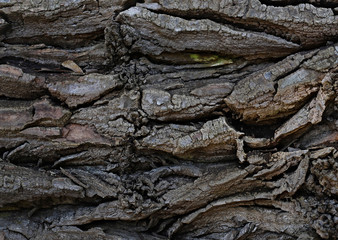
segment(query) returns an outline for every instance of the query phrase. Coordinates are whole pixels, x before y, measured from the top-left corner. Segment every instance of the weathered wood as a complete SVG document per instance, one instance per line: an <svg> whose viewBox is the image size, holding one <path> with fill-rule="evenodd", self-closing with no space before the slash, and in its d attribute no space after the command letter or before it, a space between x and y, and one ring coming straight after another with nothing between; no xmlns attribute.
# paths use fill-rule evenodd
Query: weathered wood
<svg viewBox="0 0 338 240"><path fill-rule="evenodd" d="M195 0L169 1L99 0L61 0L57 1L9 0L0 3L0 239L255 239L337 239L338 148L338 83L337 79L338 33L337 3L333 0L320 1L258 0L209 1Z"/></svg>

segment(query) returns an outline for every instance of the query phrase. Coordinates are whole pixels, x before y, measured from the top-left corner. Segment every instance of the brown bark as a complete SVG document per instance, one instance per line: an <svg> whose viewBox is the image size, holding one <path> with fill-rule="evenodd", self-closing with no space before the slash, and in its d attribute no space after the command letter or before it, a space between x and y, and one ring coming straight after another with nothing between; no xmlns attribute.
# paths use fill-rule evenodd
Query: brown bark
<svg viewBox="0 0 338 240"><path fill-rule="evenodd" d="M79 0L46 1L20 0L0 2L0 239L309 239L336 239L337 228L338 126L337 109L338 103L337 58L338 4L334 1L246 0L242 1L156 0L141 1Z"/></svg>

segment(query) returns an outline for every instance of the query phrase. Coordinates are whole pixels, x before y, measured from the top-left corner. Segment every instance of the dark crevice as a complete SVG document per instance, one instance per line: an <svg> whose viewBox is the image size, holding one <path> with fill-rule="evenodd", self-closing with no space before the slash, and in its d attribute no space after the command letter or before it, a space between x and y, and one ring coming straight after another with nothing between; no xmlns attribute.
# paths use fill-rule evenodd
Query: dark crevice
<svg viewBox="0 0 338 240"><path fill-rule="evenodd" d="M32 115L33 119L36 112L36 110L34 106L32 106Z"/></svg>
<svg viewBox="0 0 338 240"><path fill-rule="evenodd" d="M135 5L139 2L143 2L139 0L127 0L124 5L120 11L116 11L115 13L115 17L116 16L121 12L126 10L134 6L137 6Z"/></svg>
<svg viewBox="0 0 338 240"><path fill-rule="evenodd" d="M1 147L0 150L0 157L4 160L6 160L7 155L14 150L19 147L29 142L26 142L28 141L23 140L19 142L13 147L9 148Z"/></svg>
<svg viewBox="0 0 338 240"><path fill-rule="evenodd" d="M250 165L251 164L247 161L243 162L238 163L241 165L237 166L239 167L237 168L244 169ZM237 159L236 157L236 161L239 161ZM252 175L255 173L250 174ZM249 173L248 178L250 175Z"/></svg>
<svg viewBox="0 0 338 240"><path fill-rule="evenodd" d="M39 62L35 62L31 60L25 59L25 57L18 57L8 56L0 58L0 64L5 64L20 68L24 73L33 74L34 76L41 77L45 77L47 78L52 76L56 74L60 77L60 76L65 77L64 75L73 76L75 76L73 71L70 70L64 67L59 64L43 64ZM107 73L107 66L103 65L102 68L97 69L96 73ZM83 68L85 72L85 67L83 67Z"/></svg>
<svg viewBox="0 0 338 240"><path fill-rule="evenodd" d="M37 96L33 98L34 97L30 98L26 98L12 97L0 96L0 102L3 101L16 101L21 102L25 101L28 102L33 101L39 99L43 96L47 94L47 92L46 90L44 95L43 93L41 94L39 95L41 96Z"/></svg>
<svg viewBox="0 0 338 240"><path fill-rule="evenodd" d="M211 69L218 69L217 73L222 74L228 74L239 71L243 68L266 63L273 61L274 62L278 60L274 59L266 60L261 60L247 61L240 58L233 57L234 63L219 66L209 67L204 66L200 63L186 64L181 65L172 63L170 64L166 61L160 61L144 55L139 53L132 55L134 59L142 58L147 60L151 66L149 66L150 70L154 72L149 72L149 74L160 74L158 73L164 74L173 73L179 71L199 71ZM202 54L205 53L217 55L217 52L202 52ZM230 70L230 66L231 67L236 65L240 67L235 69ZM188 52L178 52L174 54L185 54Z"/></svg>
<svg viewBox="0 0 338 240"><path fill-rule="evenodd" d="M81 61L80 67L85 71L86 67L87 68L95 67L97 71L102 72L108 72L104 69L108 67L104 61L99 67L95 61L100 60L104 56L94 56L94 63L93 61L92 63L90 57L93 57L90 53L95 52L98 45L104 43L103 39L97 42L92 42L90 45L73 49L69 49L47 45L43 43L35 44L27 44L27 43L15 45L9 44L4 44L0 42L0 61L3 63L8 62L15 65L21 65L26 68L25 70L30 72L45 73L53 72L58 73L71 73L72 71L68 69L61 66L61 62L67 59L71 60L75 57L74 61ZM56 54L56 58L51 60L51 56L55 50ZM34 54L31 56L27 53L30 49ZM40 59L39 55L39 51L42 51L42 55ZM20 56L21 52L24 55Z"/></svg>
<svg viewBox="0 0 338 240"><path fill-rule="evenodd" d="M159 55L149 55L148 58L151 63L156 64L161 64L175 66L181 68L185 67L191 69L191 68L198 69L198 68L203 69L222 67L235 64L241 61L243 59L239 56L225 55L221 55L217 52L211 51L206 51L188 50L188 49L183 51L177 52L163 52ZM221 61L222 59L233 61L231 62L217 65L217 60ZM140 53L136 53L131 55L132 58L139 57L137 58L144 56ZM203 57L207 58L210 57L215 59L213 60L207 60L203 61ZM198 55L202 60L198 62L198 59L194 59L194 55L196 56Z"/></svg>
<svg viewBox="0 0 338 240"><path fill-rule="evenodd" d="M52 95L48 92L49 93L48 98L52 101L50 102L55 104L53 105L60 106L61 106L67 110L71 111L72 115L73 113L73 111L69 108L68 107L64 102L57 98ZM65 125L70 121L68 121L63 125Z"/></svg>
<svg viewBox="0 0 338 240"><path fill-rule="evenodd" d="M21 68L24 73L33 74L38 75L36 76L43 75L41 76L45 75L41 72L39 72L39 70L44 69L48 69L55 70L55 72L61 71L60 66L56 65L48 64L35 63L33 62L20 57L3 57L5 58L0 58L0 64L6 64L20 68ZM67 70L63 70L68 72L70 72Z"/></svg>
<svg viewBox="0 0 338 240"><path fill-rule="evenodd" d="M246 136L249 136L257 138L272 138L274 135L275 130L279 127L284 123L284 119L278 119L275 123L267 125L266 124L262 125L256 125L243 123L242 121L233 117L233 113L229 112L231 113L227 113L227 118L231 124L238 131L244 132Z"/></svg>
<svg viewBox="0 0 338 240"><path fill-rule="evenodd" d="M33 198L19 201L8 204L4 204L2 208L11 208L19 210L31 209L32 208L44 209L51 208L56 206L65 205L71 205L75 206L75 205L88 203L92 204L96 203L97 204L101 203L99 201L95 201L95 197L91 198L87 197L86 198L74 197L67 196L66 197L67 193L63 196L62 197L62 193L55 193L55 195L51 196L33 196Z"/></svg>
<svg viewBox="0 0 338 240"><path fill-rule="evenodd" d="M0 9L0 18L4 19L7 23L10 23L10 20L9 20L7 15L1 10L1 7Z"/></svg>
<svg viewBox="0 0 338 240"><path fill-rule="evenodd" d="M223 114L219 115L220 114L215 114L215 115L211 113L205 113L205 115L198 118L195 117L191 119L190 118L186 119L173 120L167 121L162 121L155 119L149 119L148 123L146 125L147 127L160 126L167 126L168 124L172 124L185 126L187 125L194 126L197 128L201 128L203 125L204 124L209 121L215 120L223 116ZM223 108L218 108L218 110L221 110ZM215 109L214 112L217 112L217 109Z"/></svg>
<svg viewBox="0 0 338 240"><path fill-rule="evenodd" d="M65 49L70 50L74 50L78 48L86 47L92 44L96 41L102 41L104 38L104 27L101 29L95 32L80 34L73 36L74 35L64 36L41 36L37 37L15 38L11 38L13 39L5 38L3 41L4 43L9 44L26 44L28 43L32 45L36 44L40 44L42 43L52 47Z"/></svg>

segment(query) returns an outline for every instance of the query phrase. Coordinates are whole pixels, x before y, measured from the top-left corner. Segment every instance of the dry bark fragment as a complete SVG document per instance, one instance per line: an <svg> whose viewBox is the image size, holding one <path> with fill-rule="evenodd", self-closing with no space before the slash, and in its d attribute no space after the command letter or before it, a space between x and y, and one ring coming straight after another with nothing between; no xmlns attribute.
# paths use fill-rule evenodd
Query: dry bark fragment
<svg viewBox="0 0 338 240"><path fill-rule="evenodd" d="M0 186L1 196L0 203L1 207L5 206L9 204L15 207L15 203L22 201L22 202L26 202L27 206L35 206L39 207L39 204L44 205L44 200L55 198L55 204L60 204L63 200L66 204L68 199L83 198L84 196L83 188L60 176L53 176L47 172L41 172L34 170L17 166L4 162L0 162L1 173Z"/></svg>
<svg viewBox="0 0 338 240"><path fill-rule="evenodd" d="M159 130L155 129L149 133L151 134L140 141L139 142L139 149L149 149L158 150L170 153L181 158L199 161L210 161L218 159L222 159L233 158L236 150L238 148L236 139L237 139L243 135L243 133L238 132L228 125L225 118L221 116L221 118L207 122L199 129L189 126L177 126L173 125Z"/></svg>
<svg viewBox="0 0 338 240"><path fill-rule="evenodd" d="M332 8L323 8L319 2L318 6L302 3L295 5L277 6L269 6L258 0L248 1L250 0L240 1L214 1L202 2L190 0L178 1L179 0L169 1L162 0L158 1L149 1L149 3L142 6L153 10L186 17L195 17L200 18L206 16L215 19L223 19L230 23L237 24L246 29L253 29L267 32L274 35L282 37L301 44L303 46L311 46L324 43L328 40L334 39L337 34L337 17Z"/></svg>
<svg viewBox="0 0 338 240"><path fill-rule="evenodd" d="M19 68L13 66L2 64L4 65L0 65L0 96L10 97L15 98L30 99L34 99L44 94L45 93L44 84L44 79L25 73ZM29 89L29 91L26 90Z"/></svg>
<svg viewBox="0 0 338 240"><path fill-rule="evenodd" d="M20 0L9 4L3 3L0 6L0 12L5 15L11 23L11 30L5 33L6 42L11 43L31 43L29 44L43 43L54 46L70 47L74 48L76 47L88 45L94 40L103 36L103 32L106 25L113 15L115 11L120 11L127 5L133 2L129 0L115 1L114 2L102 1L101 5L105 7L100 7L97 1L93 0L45 2L25 0ZM37 24L42 21L45 24Z"/></svg>
<svg viewBox="0 0 338 240"><path fill-rule="evenodd" d="M69 107L73 108L79 105L94 101L110 91L111 91L122 86L121 82L116 75L105 75L94 73L79 78L75 81L52 82L47 85L48 89L51 93L54 96L65 102Z"/></svg>
<svg viewBox="0 0 338 240"><path fill-rule="evenodd" d="M142 108L148 116L148 118L164 121L176 121L194 119L205 116L213 111L220 106L224 97L228 95L231 91L233 84L229 83L213 85L211 84L201 88L195 89L191 92L193 96L181 95L175 94L171 96L168 92L155 89L147 89L142 92Z"/></svg>
<svg viewBox="0 0 338 240"><path fill-rule="evenodd" d="M332 59L337 55L336 51L332 46L319 52L311 59L304 63L304 68L297 68L301 63L315 54L317 52L299 54L289 57L278 63L242 80L235 86L233 92L224 100L227 104L244 122L251 123L262 123L287 116L298 110L314 93L318 91L321 82L325 75L308 67L315 62L318 67L312 66L312 68L323 71L324 70L329 71L335 68L336 64ZM283 78L280 77L295 69L299 69ZM286 65L285 69L280 67Z"/></svg>
<svg viewBox="0 0 338 240"><path fill-rule="evenodd" d="M22 130L27 127L35 125L44 126L61 126L68 120L70 116L70 112L63 108L58 106L54 106L50 100L46 99L45 100L29 101L20 101L0 100L0 110L1 114L0 121L0 130L3 131L9 131L7 132Z"/></svg>
<svg viewBox="0 0 338 240"><path fill-rule="evenodd" d="M170 56L165 53L193 52L197 51L204 52L216 52L221 56L240 56L250 59L255 58L263 58L284 56L297 50L299 45L271 35L259 32L245 31L235 27L217 23L208 19L196 20L186 20L181 18L163 14L158 14L141 7L133 7L119 14L117 19L121 24L122 33L126 41L125 45L131 48L131 52L138 52L152 57L170 61ZM176 22L174 26L171 22ZM194 62L192 58L191 62Z"/></svg>
<svg viewBox="0 0 338 240"><path fill-rule="evenodd" d="M17 45L5 44L3 48L0 48L0 58L14 58L20 56L21 59L37 64L41 64L42 66L37 66L33 69L27 69L31 71L34 70L42 72L43 71L48 71L43 69L46 64L50 72L54 71L58 71L62 63L68 59L75 61L81 67L85 67L86 72L94 71L98 71L108 64L106 49L104 43L99 43L92 46L85 47L81 48L71 49L62 49L45 45L46 44L26 45Z"/></svg>
<svg viewBox="0 0 338 240"><path fill-rule="evenodd" d="M278 129L276 131L274 137L276 142L283 138L291 134L297 134L297 132L302 131L310 125L316 124L322 121L322 117L328 103L335 95L335 91L333 85L333 81L331 77L332 74L328 73L321 81L322 87L318 93L315 99L313 99L310 103L305 106Z"/></svg>

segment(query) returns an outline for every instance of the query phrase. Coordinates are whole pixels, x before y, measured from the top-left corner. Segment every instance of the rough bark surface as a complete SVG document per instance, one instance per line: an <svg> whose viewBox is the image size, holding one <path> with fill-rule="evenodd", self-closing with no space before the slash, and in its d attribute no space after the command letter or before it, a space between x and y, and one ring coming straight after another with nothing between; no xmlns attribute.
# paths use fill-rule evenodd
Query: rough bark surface
<svg viewBox="0 0 338 240"><path fill-rule="evenodd" d="M338 230L338 114L338 57L338 5L336 0L217 0L213 1L191 0L117 0L58 0L52 1L30 0L0 0L0 239L239 239L336 239Z"/></svg>

